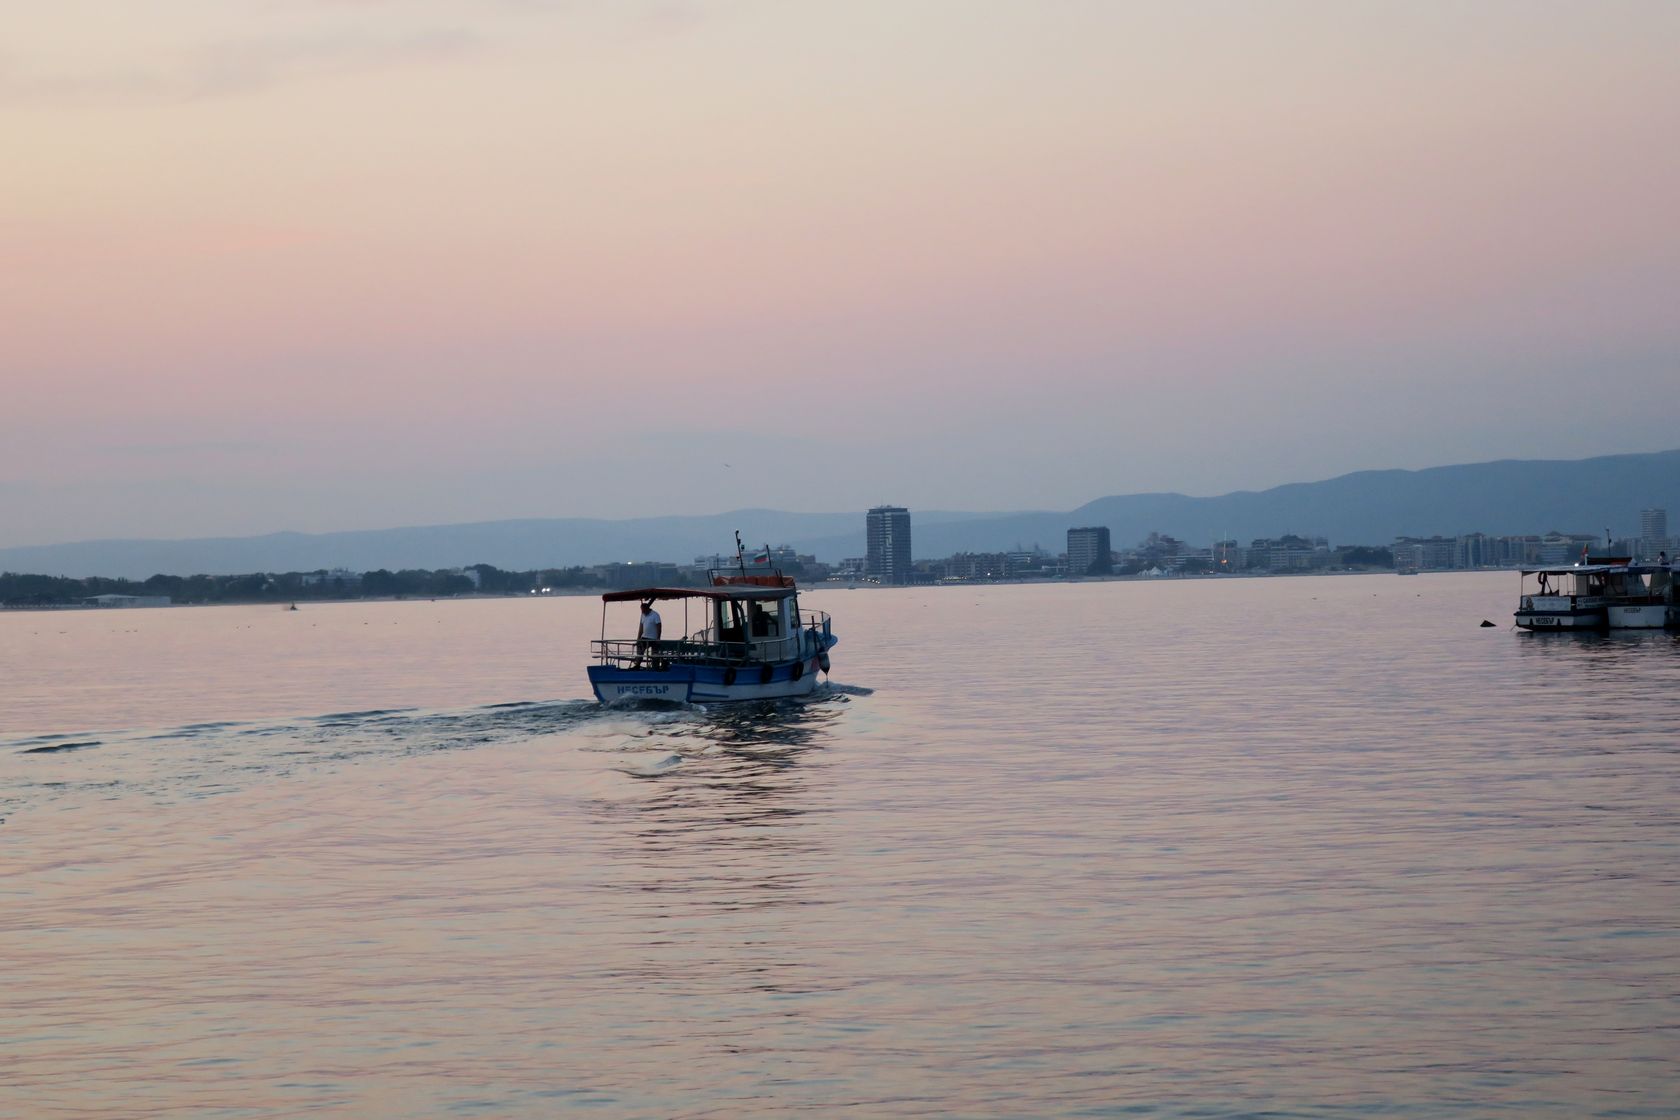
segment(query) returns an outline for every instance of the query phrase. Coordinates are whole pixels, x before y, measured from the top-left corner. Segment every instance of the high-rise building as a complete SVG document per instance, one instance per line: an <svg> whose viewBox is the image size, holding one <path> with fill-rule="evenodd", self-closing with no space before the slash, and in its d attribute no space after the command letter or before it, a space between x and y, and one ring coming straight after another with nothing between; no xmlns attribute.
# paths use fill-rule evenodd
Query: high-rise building
<svg viewBox="0 0 1680 1120"><path fill-rule="evenodd" d="M1640 511L1640 539L1641 549L1646 558L1654 558L1657 553L1667 550L1669 543L1665 508L1651 508Z"/></svg>
<svg viewBox="0 0 1680 1120"><path fill-rule="evenodd" d="M867 554L865 560L865 577L885 584L904 584L909 582L912 564L910 515L907 507L879 506L868 510L866 520Z"/></svg>
<svg viewBox="0 0 1680 1120"><path fill-rule="evenodd" d="M1112 570L1112 555L1109 530L1106 526L1070 528L1067 532L1068 575L1072 577L1110 574Z"/></svg>
<svg viewBox="0 0 1680 1120"><path fill-rule="evenodd" d="M1491 539L1481 532L1459 535L1456 541L1453 567L1457 569L1474 569L1493 565L1490 552Z"/></svg>

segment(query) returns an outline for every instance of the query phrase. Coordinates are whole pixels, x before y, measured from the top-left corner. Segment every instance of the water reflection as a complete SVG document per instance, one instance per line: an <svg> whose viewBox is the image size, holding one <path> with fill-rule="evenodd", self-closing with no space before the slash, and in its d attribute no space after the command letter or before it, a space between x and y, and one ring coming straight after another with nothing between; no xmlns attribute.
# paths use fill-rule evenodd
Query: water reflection
<svg viewBox="0 0 1680 1120"><path fill-rule="evenodd" d="M1680 632L1654 629L1632 629L1598 630L1583 629L1578 631L1513 631L1513 637L1524 643L1523 649L1549 649L1568 650L1571 645L1593 647L1611 646L1621 648L1655 646L1680 646Z"/></svg>
<svg viewBox="0 0 1680 1120"><path fill-rule="evenodd" d="M611 871L605 878L617 900L611 907L627 920L629 972L643 984L669 985L668 996L703 995L715 1002L809 993L833 986L815 971L794 913L830 903L827 868L834 862L821 830L812 825L823 804L823 769L817 762L838 711L822 703L781 703L696 712L659 728L657 749L668 748L682 757L684 765L638 787L633 800L603 799L595 804L595 821Z"/></svg>
<svg viewBox="0 0 1680 1120"><path fill-rule="evenodd" d="M1518 633L1514 643L1519 661L1538 663L1542 671L1571 670L1593 673L1625 669L1643 674L1650 669L1650 659L1680 653L1680 633L1654 630L1617 630L1574 633Z"/></svg>

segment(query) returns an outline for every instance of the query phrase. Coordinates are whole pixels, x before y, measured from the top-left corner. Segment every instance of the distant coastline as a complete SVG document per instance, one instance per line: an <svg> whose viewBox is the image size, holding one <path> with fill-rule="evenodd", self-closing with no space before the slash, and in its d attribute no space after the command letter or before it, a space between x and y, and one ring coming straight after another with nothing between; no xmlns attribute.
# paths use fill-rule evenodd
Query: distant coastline
<svg viewBox="0 0 1680 1120"><path fill-rule="evenodd" d="M489 565L476 565L463 569L357 573L355 578L324 579L321 572L259 573L235 576L155 576L143 581L95 577L84 579L13 573L0 573L0 611L98 611L229 605L297 605L352 602L534 598L591 595L635 585L623 578L603 579L595 567L506 572ZM927 589L1012 584L1054 584L1369 574L1393 571L1392 563L1281 571L1146 571L1080 576L1033 576L1004 579L928 580L901 586ZM814 590L883 589L880 583L821 575L804 586ZM681 586L703 586L704 576L689 570L657 583Z"/></svg>

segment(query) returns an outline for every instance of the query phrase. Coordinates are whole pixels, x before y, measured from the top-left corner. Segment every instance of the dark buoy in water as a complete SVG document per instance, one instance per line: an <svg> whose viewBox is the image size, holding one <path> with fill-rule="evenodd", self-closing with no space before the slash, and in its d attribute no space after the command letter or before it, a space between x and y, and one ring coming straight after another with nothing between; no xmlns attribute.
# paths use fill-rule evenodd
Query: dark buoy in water
<svg viewBox="0 0 1680 1120"><path fill-rule="evenodd" d="M1485 628L1492 628L1497 624L1485 619L1480 623L1480 627Z"/></svg>

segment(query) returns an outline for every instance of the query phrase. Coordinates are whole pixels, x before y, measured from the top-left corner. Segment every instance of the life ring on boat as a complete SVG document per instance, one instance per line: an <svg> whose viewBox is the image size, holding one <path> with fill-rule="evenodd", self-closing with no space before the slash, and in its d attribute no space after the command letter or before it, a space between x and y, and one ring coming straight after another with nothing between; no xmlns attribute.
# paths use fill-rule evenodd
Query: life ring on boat
<svg viewBox="0 0 1680 1120"><path fill-rule="evenodd" d="M805 668L803 660L793 664L790 671L790 680L797 681L802 677Z"/></svg>
<svg viewBox="0 0 1680 1120"><path fill-rule="evenodd" d="M728 666L724 669L722 682L725 687L735 684L737 673L735 666Z"/></svg>
<svg viewBox="0 0 1680 1120"><path fill-rule="evenodd" d="M761 683L768 684L771 680L774 673L774 668L772 664L767 663L762 666L760 673L760 679Z"/></svg>

